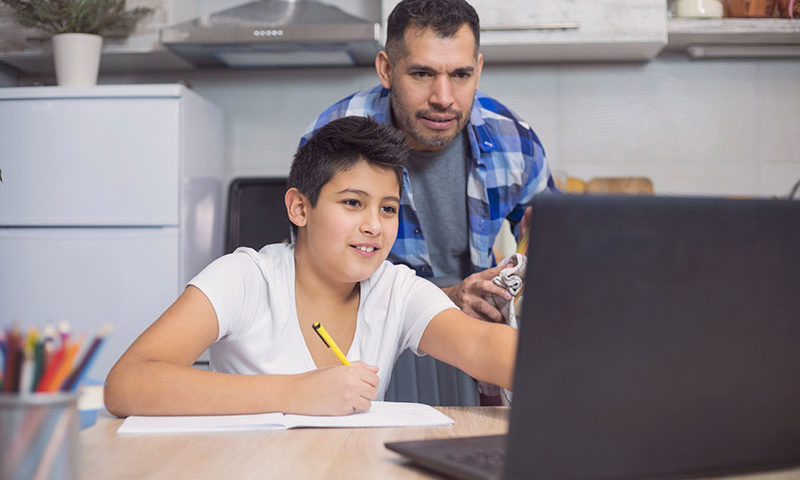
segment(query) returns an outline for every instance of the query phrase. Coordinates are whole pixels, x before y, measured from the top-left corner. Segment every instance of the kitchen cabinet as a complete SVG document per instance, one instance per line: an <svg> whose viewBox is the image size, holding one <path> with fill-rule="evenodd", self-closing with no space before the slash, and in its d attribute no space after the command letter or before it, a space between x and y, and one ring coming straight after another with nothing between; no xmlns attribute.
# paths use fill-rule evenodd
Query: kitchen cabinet
<svg viewBox="0 0 800 480"><path fill-rule="evenodd" d="M104 38L99 74L154 72L159 71L181 71L195 69L194 65L163 45L160 40L160 32L162 28L247 3L252 0L127 0L128 9L143 6L155 10L139 22L134 32L127 38ZM54 75L54 70L51 41L49 37L34 29L26 29L17 24L12 13L8 7L0 5L0 57L0 63L4 63L30 75ZM380 0L316 0L337 7L350 14L357 16L366 15L376 21L380 18Z"/></svg>
<svg viewBox="0 0 800 480"><path fill-rule="evenodd" d="M223 252L222 182L224 146L224 124L221 110L182 85L121 85L83 88L41 87L0 89L0 168L3 178L0 190L0 324L7 326L14 321L25 328L68 320L74 332L92 335L108 322L114 328L88 375L102 380L112 365L139 333L161 314L182 291L186 281Z"/></svg>
<svg viewBox="0 0 800 480"><path fill-rule="evenodd" d="M666 51L682 52L693 58L719 58L766 57L781 58L800 57L800 21L793 19L765 18L740 18L706 19L673 18L668 21L668 44Z"/></svg>
<svg viewBox="0 0 800 480"><path fill-rule="evenodd" d="M470 0L481 18L481 49L486 62L513 62L626 61L642 61L654 58L667 42L666 0L569 0L551 1L507 0L500 2L493 0ZM384 1L384 22L396 4L397 0Z"/></svg>

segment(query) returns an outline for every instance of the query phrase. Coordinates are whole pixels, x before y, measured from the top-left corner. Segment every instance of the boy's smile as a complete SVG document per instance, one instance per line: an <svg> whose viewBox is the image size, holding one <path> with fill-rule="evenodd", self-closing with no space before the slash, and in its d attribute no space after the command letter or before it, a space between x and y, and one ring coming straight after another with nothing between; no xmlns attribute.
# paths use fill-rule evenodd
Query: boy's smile
<svg viewBox="0 0 800 480"><path fill-rule="evenodd" d="M387 257L396 238L398 226L399 188L396 175L392 170L381 168L360 160L349 169L336 173L321 189L315 206L307 210L306 224L302 230L302 243L299 237L297 246L307 251L309 264L313 265L316 275L334 283L362 281L369 277Z"/></svg>

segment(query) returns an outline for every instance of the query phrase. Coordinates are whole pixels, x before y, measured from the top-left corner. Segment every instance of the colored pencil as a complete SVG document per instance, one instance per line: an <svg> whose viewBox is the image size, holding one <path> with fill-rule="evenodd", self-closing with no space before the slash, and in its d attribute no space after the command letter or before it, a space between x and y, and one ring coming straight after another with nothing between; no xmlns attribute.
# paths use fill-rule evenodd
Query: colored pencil
<svg viewBox="0 0 800 480"><path fill-rule="evenodd" d="M66 346L64 357L54 374L47 385L45 385L45 391L50 392L54 392L60 390L61 385L70 373L76 356L80 348L81 342L71 342Z"/></svg>
<svg viewBox="0 0 800 480"><path fill-rule="evenodd" d="M42 370L37 380L36 386L37 385L49 365L56 350L55 342L56 330L52 325L46 325L44 329L43 354L42 362L41 366Z"/></svg>
<svg viewBox="0 0 800 480"><path fill-rule="evenodd" d="M66 351L65 345L62 345L52 356L52 358L46 366L44 373L36 387L35 391L38 393L47 392L51 382L62 362Z"/></svg>
<svg viewBox="0 0 800 480"><path fill-rule="evenodd" d="M38 341L34 347L33 358L34 356L34 366L32 380L32 391L37 386L42 375L44 370L44 344L45 340L43 338Z"/></svg>
<svg viewBox="0 0 800 480"><path fill-rule="evenodd" d="M529 230L526 230L525 232L518 243L518 245L516 253L525 254L526 254L529 237Z"/></svg>
<svg viewBox="0 0 800 480"><path fill-rule="evenodd" d="M20 372L18 389L18 393L25 394L32 392L34 364L32 352L27 348L20 352L22 353L20 368Z"/></svg>
<svg viewBox="0 0 800 480"><path fill-rule="evenodd" d="M66 345L69 340L70 336L70 328L69 323L65 321L60 321L58 327L58 331L60 340L62 346Z"/></svg>
<svg viewBox="0 0 800 480"><path fill-rule="evenodd" d="M7 348L6 355L3 391L7 393L12 393L17 391L18 387L18 383L20 363L19 355L22 344L21 334L18 327L14 326L12 330L7 333Z"/></svg>
<svg viewBox="0 0 800 480"><path fill-rule="evenodd" d="M20 372L18 391L23 394L30 393L32 389L34 369L34 348L38 338L38 332L35 328L28 331L21 357Z"/></svg>
<svg viewBox="0 0 800 480"><path fill-rule="evenodd" d="M64 383L61 387L61 391L74 391L78 386L82 378L88 370L96 357L98 351L108 333L112 330L110 325L105 325L98 335L94 339L78 365Z"/></svg>

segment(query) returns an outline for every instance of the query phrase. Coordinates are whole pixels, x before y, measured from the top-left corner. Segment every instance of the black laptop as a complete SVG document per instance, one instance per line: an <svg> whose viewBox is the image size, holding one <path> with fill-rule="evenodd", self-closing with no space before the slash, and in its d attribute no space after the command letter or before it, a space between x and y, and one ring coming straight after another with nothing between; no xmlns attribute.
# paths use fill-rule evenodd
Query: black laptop
<svg viewBox="0 0 800 480"><path fill-rule="evenodd" d="M533 202L534 213L508 436L501 436L386 443L387 448L407 456L414 463L452 477L467 479L607 479L677 478L734 474L800 465L800 202L781 200L734 200L714 198L560 196L540 197Z"/></svg>

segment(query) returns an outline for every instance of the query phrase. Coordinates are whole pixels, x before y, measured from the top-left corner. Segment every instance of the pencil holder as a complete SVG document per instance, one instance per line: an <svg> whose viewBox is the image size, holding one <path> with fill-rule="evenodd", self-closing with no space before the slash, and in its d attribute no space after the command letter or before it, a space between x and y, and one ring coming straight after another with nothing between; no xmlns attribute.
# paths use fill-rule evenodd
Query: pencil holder
<svg viewBox="0 0 800 480"><path fill-rule="evenodd" d="M67 393L23 394L0 394L0 470L0 479L16 480L29 479L77 479L79 447L78 440L79 425L77 404L78 394Z"/></svg>

